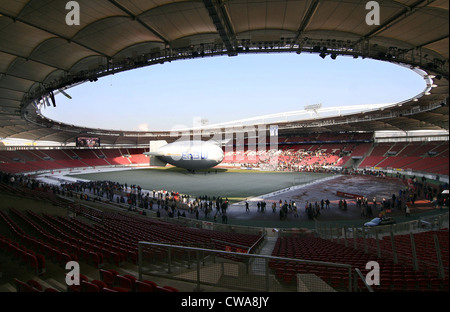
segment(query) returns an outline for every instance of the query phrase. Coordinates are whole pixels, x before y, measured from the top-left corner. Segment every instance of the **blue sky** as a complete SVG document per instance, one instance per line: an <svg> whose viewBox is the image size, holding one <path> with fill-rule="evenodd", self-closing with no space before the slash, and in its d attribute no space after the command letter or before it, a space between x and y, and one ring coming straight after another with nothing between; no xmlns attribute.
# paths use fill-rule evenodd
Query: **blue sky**
<svg viewBox="0 0 450 312"><path fill-rule="evenodd" d="M178 61L157 65L113 75L66 90L72 97L72 101L60 94L56 96L56 109L52 106L42 110L44 115L55 120L77 125L104 129L127 130L169 130L175 126L192 127L194 118L208 119L209 124L223 122L269 114L301 110L306 105L322 103L322 107L330 107L352 105L389 103L398 102L412 97L422 92L425 86L423 79L409 69L389 63L360 58L342 57L332 60L329 56L323 59L316 54L264 54L240 55L236 57L209 57Z"/></svg>

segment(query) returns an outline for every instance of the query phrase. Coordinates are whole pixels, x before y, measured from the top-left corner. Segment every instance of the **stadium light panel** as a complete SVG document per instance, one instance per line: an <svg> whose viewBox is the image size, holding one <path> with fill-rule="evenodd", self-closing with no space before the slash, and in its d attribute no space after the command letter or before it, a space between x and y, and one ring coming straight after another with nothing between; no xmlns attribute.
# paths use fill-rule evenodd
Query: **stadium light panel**
<svg viewBox="0 0 450 312"><path fill-rule="evenodd" d="M56 108L56 101L54 95L54 94L51 90L50 94L50 98L52 102L54 108L55 106Z"/></svg>

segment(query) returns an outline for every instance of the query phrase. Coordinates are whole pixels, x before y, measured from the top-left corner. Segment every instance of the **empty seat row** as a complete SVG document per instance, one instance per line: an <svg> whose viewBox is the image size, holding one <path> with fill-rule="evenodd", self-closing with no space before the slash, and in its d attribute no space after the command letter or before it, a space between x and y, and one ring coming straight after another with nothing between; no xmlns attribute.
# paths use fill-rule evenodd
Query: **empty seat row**
<svg viewBox="0 0 450 312"><path fill-rule="evenodd" d="M14 282L15 286L17 292L59 292L58 290L52 287L43 287L39 282L32 279L31 279L26 282L23 281L17 278L14 278Z"/></svg>
<svg viewBox="0 0 450 312"><path fill-rule="evenodd" d="M33 271L37 275L41 275L45 273L46 269L46 260L43 254L37 253L33 250L28 248L9 238L0 235L0 249L18 263L24 265L26 265L28 269Z"/></svg>
<svg viewBox="0 0 450 312"><path fill-rule="evenodd" d="M178 292L178 289L170 286L160 286L156 283L152 281L146 280L140 281L135 277L131 275L127 274L120 274L116 271L112 269L100 269L99 272L101 280L105 285L106 291L117 292Z"/></svg>
<svg viewBox="0 0 450 312"><path fill-rule="evenodd" d="M369 261L375 261L379 262L381 273L382 285L373 288L380 290L391 290L414 291L420 290L429 291L443 291L448 290L448 275L443 279L438 279L438 276L429 272L421 271L414 271L412 267L405 263L395 265L391 259L378 258L376 253L362 251L320 238L312 237L286 237L278 239L272 252L272 256L306 260L329 262L347 264L352 266L352 268L359 268L363 274L367 273L365 267ZM288 284L293 284L296 280L296 274L301 273L313 273L320 277L334 287L345 287L348 285L349 275L347 271L312 263L307 265L300 263L296 263L285 260L270 260L269 267L274 271L277 278L282 282ZM403 281L401 284L399 280Z"/></svg>

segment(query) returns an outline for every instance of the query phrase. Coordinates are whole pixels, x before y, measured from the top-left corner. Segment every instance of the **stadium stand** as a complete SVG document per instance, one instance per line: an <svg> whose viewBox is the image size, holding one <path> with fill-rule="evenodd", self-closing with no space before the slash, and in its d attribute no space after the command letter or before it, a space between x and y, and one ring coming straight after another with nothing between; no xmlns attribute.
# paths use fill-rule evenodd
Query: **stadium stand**
<svg viewBox="0 0 450 312"><path fill-rule="evenodd" d="M263 241L259 235L228 233L202 229L194 229L154 219L120 213L103 212L73 206L73 213L90 221L45 213L37 213L32 210L20 211L12 207L7 211L0 211L0 222L7 227L10 235L0 235L0 244L4 255L12 259L36 277L35 279L14 279L16 291L37 292L63 291L72 292L148 292L179 291L174 287L158 285L151 281L137 281L135 277L104 268L113 266L119 270L127 263L138 264L138 240L163 243L188 244L226 251L241 251L254 245L259 246ZM243 140L241 148L236 144L232 150L225 153L224 165L237 165L257 168L268 164L275 154L278 158L278 170L314 171L326 168L342 168L349 164L361 169L404 170L423 173L448 175L449 150L447 141L427 142L396 142L374 143L371 135L354 134L351 138L338 134L321 134L308 137L295 137L279 138L278 151L265 150L256 152L247 148L248 140ZM148 148L105 148L89 149L67 148L63 149L28 149L0 151L0 171L12 174L34 171L54 171L75 168L148 165L148 158L143 154ZM375 291L448 291L448 270L444 279L437 278L435 252L428 246L433 246L432 235L437 233L441 245L444 265L448 267L448 229L414 234L418 259L423 263L420 271L414 271L410 260L395 265L389 256L377 260L383 267L382 286L374 287ZM271 254L278 257L349 264L353 267L363 268L366 263L378 256L372 251L368 253L314 236L294 237L279 237ZM289 286L295 285L297 273L313 273L338 290L345 290L349 279L347 271L312 264L300 265L284 261L271 260L268 265L280 283ZM49 264L61 267L69 261L81 261L98 270L98 275L93 278L83 277L80 287L69 286L65 289L57 289L40 285L36 278L45 275ZM29 198L33 198L59 204L57 198L48 189L43 191L28 188L18 189L2 183L0 190ZM399 256L410 259L411 251L408 235L396 235L395 240ZM148 254L154 259L163 259L166 251L155 248ZM381 239L381 248L388 254L392 246L389 239ZM369 246L373 247L375 243L373 239L366 239ZM241 260L229 255L230 260Z"/></svg>
<svg viewBox="0 0 450 312"><path fill-rule="evenodd" d="M437 276L436 266L431 264L436 264L438 260L435 249L434 235L436 235L439 243L443 266L448 268L449 264L449 231L447 227L439 230L433 230L422 232L414 233L413 236L415 244L415 251L418 259L424 267L421 271L425 271L433 278ZM402 262L411 266L413 265L412 260L411 238L409 234L399 234L394 237L395 241L396 251L402 258ZM392 252L392 243L390 237L384 237L379 241L382 251L388 253ZM376 240L373 238L367 238L366 242L369 246L369 248L376 249ZM358 238L356 242L362 246L362 238ZM349 239L349 244L352 245L352 239Z"/></svg>
<svg viewBox="0 0 450 312"><path fill-rule="evenodd" d="M378 258L376 253L354 249L350 241L348 246L313 236L278 238L272 256L321 261L328 261L348 264L356 268L364 268L367 263L375 259L383 269L380 277L382 281L379 286L374 286L375 291L449 291L448 275L443 279L439 279L437 273L429 269L425 272L424 270L414 271L410 263L395 264L391 259ZM296 274L312 272L337 289L344 288L348 285L349 276L345 270L333 269L317 265L295 265L285 260L281 261L273 260L268 265L274 270L277 277L281 283L296 284ZM422 258L431 262L437 262L429 255L434 248L427 248L430 244L430 237L435 232L426 232L415 235L420 247L419 252ZM448 229L438 232L444 249L443 259L448 253ZM411 250L411 246L406 244L401 245L404 236L400 235L395 237L403 253L408 254ZM389 248L391 241L386 240L381 249ZM410 235L406 235L408 240Z"/></svg>
<svg viewBox="0 0 450 312"><path fill-rule="evenodd" d="M375 167L385 170L394 168L397 169L410 170L414 172L426 172L436 174L448 175L448 142L431 142L419 143L386 143L375 145L371 153L363 159L359 166L360 168Z"/></svg>
<svg viewBox="0 0 450 312"><path fill-rule="evenodd" d="M143 153L146 149L130 149L130 153L127 149L101 149L96 150L82 149L75 149L53 150L44 149L39 151L39 157L30 158L30 154L39 150L30 150L27 157L16 151L2 151L1 155L0 170L11 173L17 173L34 171L59 170L69 168L78 168L123 165L148 165L148 158Z"/></svg>
<svg viewBox="0 0 450 312"><path fill-rule="evenodd" d="M33 271L35 276L45 275L47 262L62 268L69 261L80 261L99 270L99 280L85 278L79 287L70 286L64 291L73 292L124 291L132 292L139 291L169 292L178 291L175 287L167 286L160 286L150 281L145 281L152 287L136 287L136 278L126 273L114 275L114 279L109 282L103 273L104 266L121 268L124 263L138 264L138 241L148 241L181 244L191 244L219 250L229 250L231 245L248 248L262 243L262 236L246 234L230 233L201 229L191 228L141 216L118 212L103 212L79 206L73 208L73 213L84 218L87 222L82 219L36 212L31 209L23 211L13 208L0 211L0 228L6 228L7 235L0 235L0 245L2 253L13 260L17 260L23 267ZM16 279L16 291L51 291L21 281ZM2 192L20 194L17 188L5 186L2 182ZM163 252L155 249L151 254L157 258ZM47 195L49 190L44 188L40 191ZM45 195L40 196L45 199Z"/></svg>
<svg viewBox="0 0 450 312"><path fill-rule="evenodd" d="M352 157L362 157L366 156L370 149L371 149L372 145L371 143L363 143L359 144L355 144L350 150Z"/></svg>
<svg viewBox="0 0 450 312"><path fill-rule="evenodd" d="M37 277L45 275L48 268L47 264L56 265L62 268L67 261L80 261L96 269L97 274L93 277L83 276L81 286L71 286L59 291L76 292L147 292L178 291L174 287L158 285L151 281L137 281L135 276L118 272L124 264L136 264L138 259L138 241L146 241L200 246L217 250L240 252L240 250L263 244L262 235L232 233L189 227L139 215L122 212L103 211L86 207L80 204L71 207L71 212L77 218L43 212L37 212L32 209L20 210L13 208L0 211L0 227L8 229L0 237L0 245L3 255L15 260ZM435 268L437 259L432 246L433 235L438 234L444 265L448 267L448 228L414 234L418 258L424 263L430 263L417 271L413 270L411 262L405 261L395 265L389 256L378 257L373 251L365 252L361 250L346 246L341 242L330 241L310 234L300 236L278 237L271 254L277 257L348 264L355 268L364 268L367 262L376 259L383 266L382 283L379 287L374 287L376 291L448 291L448 269L444 278L439 278ZM269 266L280 283L284 285L295 285L296 274L303 273L315 274L337 290L345 290L349 281L348 271L311 264L293 264L286 260L270 260ZM50 189L43 186L38 190L13 187L0 182L1 191L17 195L44 200L59 205L68 206L57 201ZM15 281L16 291L55 291L56 289L40 285L35 279L26 279L27 283L16 277ZM410 258L411 248L408 242L409 235L396 235L395 239L398 253ZM166 253L163 249L153 248L148 254L150 258L163 260ZM381 242L381 248L388 253L391 246L389 239L383 238ZM374 239L365 239L370 246L375 244ZM239 260L230 255L229 260ZM106 268L113 266L118 270ZM350 247L352 242L348 239Z"/></svg>
<svg viewBox="0 0 450 312"><path fill-rule="evenodd" d="M351 159L360 161L355 165L360 169L373 168L384 170L390 169L437 174L448 175L448 165L449 153L447 141L416 142L366 143L372 137L367 134L355 134L351 137L346 138L339 134L322 134L306 138L298 137L279 138L279 149L275 154L271 151L266 150L254 152L245 145L240 147L236 145L232 150L225 148L225 156L222 165L244 166L257 168L268 164L272 155L277 155L279 162L278 170L319 170L324 167L335 167L354 166L355 162L350 162ZM149 149L143 148L115 148L85 149L67 148L69 149L39 149L0 151L0 170L4 172L15 173L109 166L139 166L148 165L149 159L143 153Z"/></svg>

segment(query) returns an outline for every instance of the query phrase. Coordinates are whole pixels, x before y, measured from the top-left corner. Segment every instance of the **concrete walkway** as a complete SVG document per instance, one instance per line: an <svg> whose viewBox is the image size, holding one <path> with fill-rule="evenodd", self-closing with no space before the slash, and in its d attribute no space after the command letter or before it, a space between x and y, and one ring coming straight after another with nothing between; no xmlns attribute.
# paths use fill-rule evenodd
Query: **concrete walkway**
<svg viewBox="0 0 450 312"><path fill-rule="evenodd" d="M259 258L257 258L252 261L250 269L252 274L259 275L265 275L266 273L266 263L265 259ZM260 250L258 254L263 255L271 256L275 245L277 240L277 237L273 237L267 236L266 235L263 247Z"/></svg>

